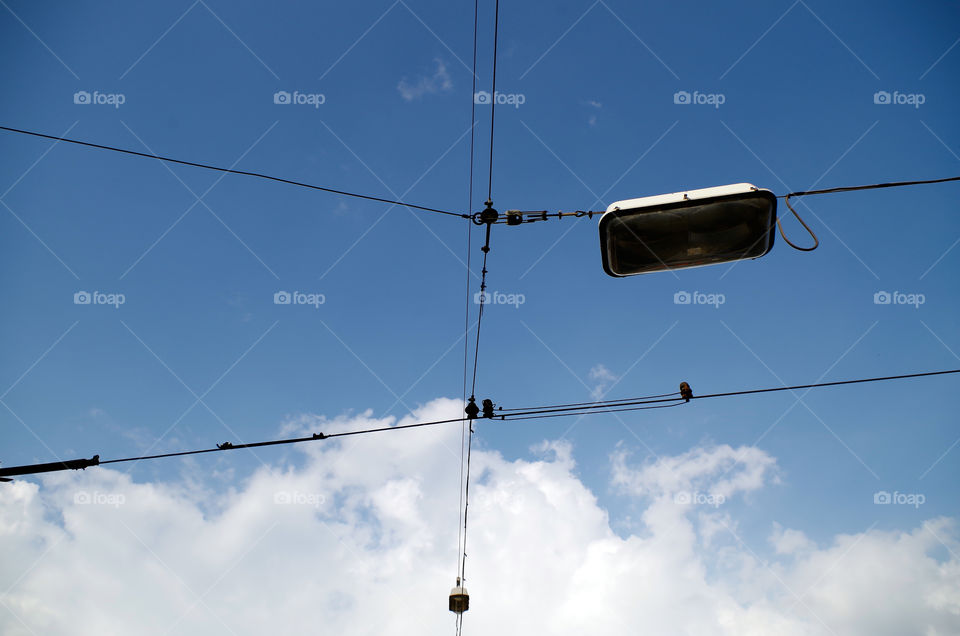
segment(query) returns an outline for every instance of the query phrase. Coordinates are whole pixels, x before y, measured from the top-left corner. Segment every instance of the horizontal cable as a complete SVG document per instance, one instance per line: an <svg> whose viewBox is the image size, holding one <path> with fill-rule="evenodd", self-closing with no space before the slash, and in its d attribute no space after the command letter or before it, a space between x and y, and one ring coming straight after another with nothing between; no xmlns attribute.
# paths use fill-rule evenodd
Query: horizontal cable
<svg viewBox="0 0 960 636"><path fill-rule="evenodd" d="M807 388L815 388L866 383L943 375L960 373L960 369L917 373L859 379L827 382L771 388L746 390L693 396L692 399L704 399L784 391L789 391Z"/></svg>
<svg viewBox="0 0 960 636"><path fill-rule="evenodd" d="M893 380L934 376L960 373L960 369L951 370L847 380L788 386L699 395L691 395L692 400L787 391ZM501 419L524 419L517 416L536 415L550 413L558 413L568 415L578 415L605 412L597 409L648 405L682 400L682 398L651 399L659 396L651 396L651 398L630 398L594 406L575 406L565 407L561 405L553 406L549 405L517 413L509 412L495 415ZM667 396L676 394L663 394Z"/></svg>
<svg viewBox="0 0 960 636"><path fill-rule="evenodd" d="M54 471L84 469L92 466L199 454L286 444L291 444L379 432L392 431L462 422L463 417L440 420L393 426L389 426L328 434L318 433L305 437L274 440L242 444L223 443L212 448L100 461L98 454L89 460L82 459L4 468L0 468L0 478ZM576 415L587 415L679 406L687 402L681 398L660 398L624 402L599 408L581 407L545 407L541 409L498 415L493 418L503 421L523 420ZM690 400L697 400L827 387L936 376L960 373L960 369L946 370L837 381L758 389L753 389L691 396Z"/></svg>
<svg viewBox="0 0 960 636"><path fill-rule="evenodd" d="M669 402L684 401L682 398L675 397L673 398L649 399L616 403L596 406L562 407L558 408L550 407L544 407L537 409L512 413L505 413L502 415L495 415L495 417L517 419L522 416L533 415L548 413L567 413L575 415L581 413L588 413L593 412L597 409L634 406Z"/></svg>
<svg viewBox="0 0 960 636"><path fill-rule="evenodd" d="M552 405L504 409L498 409L497 413L502 412L507 413L513 411L522 411L543 408L565 407L584 406L595 406L599 407L616 405L617 403L668 397L675 395L680 395L679 391L669 393L613 400L600 400L594 401Z"/></svg>
<svg viewBox="0 0 960 636"><path fill-rule="evenodd" d="M523 416L519 417L507 416L502 421L531 420L578 415L583 416L597 414L656 409L669 408L686 404L685 400L670 404L663 404L651 406L634 406L626 408L609 408L580 412L566 412L541 415Z"/></svg>
<svg viewBox="0 0 960 636"><path fill-rule="evenodd" d="M238 170L131 150L112 146L4 126L0 126L0 130L20 134L135 156L226 173L258 178L339 195L395 205L417 210L470 219L474 215L459 213L373 196L320 186L255 172ZM880 183L854 186L845 186L815 190L799 191L776 196L778 198L786 198L899 187L933 184L960 181L960 176L944 178ZM506 215L495 221L500 224L516 225L554 218L561 218L569 216L580 218L603 214L603 211L589 211L561 212L508 210Z"/></svg>
<svg viewBox="0 0 960 636"><path fill-rule="evenodd" d="M942 183L956 181L960 181L960 176L926 180L904 181L855 186L847 186L816 190L794 192L786 195L778 195L777 198L797 197L804 196L857 191L898 187Z"/></svg>
<svg viewBox="0 0 960 636"><path fill-rule="evenodd" d="M253 177L344 196L385 203L435 213L469 219L471 215L458 213L367 195L320 186L259 173L226 168L126 149L89 142L8 127L0 125L0 130L89 147L100 149L177 164L206 169L224 173Z"/></svg>
<svg viewBox="0 0 960 636"><path fill-rule="evenodd" d="M904 181L852 186L845 186L816 190L792 192L788 194L776 195L777 199L786 199L806 196L889 188L942 183L960 181L960 176L924 180ZM595 215L603 215L604 211L589 211L561 212L508 210L504 216L497 220L498 224L517 225L547 220L551 218L562 218L570 216L577 218L591 218Z"/></svg>

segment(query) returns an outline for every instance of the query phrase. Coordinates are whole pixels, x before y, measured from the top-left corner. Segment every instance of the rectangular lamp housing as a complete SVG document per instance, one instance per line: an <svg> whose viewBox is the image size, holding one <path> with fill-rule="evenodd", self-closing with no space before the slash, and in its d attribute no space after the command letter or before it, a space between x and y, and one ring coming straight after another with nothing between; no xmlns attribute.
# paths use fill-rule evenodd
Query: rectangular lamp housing
<svg viewBox="0 0 960 636"><path fill-rule="evenodd" d="M776 216L776 196L770 191L745 183L729 185L619 201L610 205L598 221L604 271L611 276L622 277L653 272L697 267L745 259L759 258L769 252L774 243Z"/></svg>

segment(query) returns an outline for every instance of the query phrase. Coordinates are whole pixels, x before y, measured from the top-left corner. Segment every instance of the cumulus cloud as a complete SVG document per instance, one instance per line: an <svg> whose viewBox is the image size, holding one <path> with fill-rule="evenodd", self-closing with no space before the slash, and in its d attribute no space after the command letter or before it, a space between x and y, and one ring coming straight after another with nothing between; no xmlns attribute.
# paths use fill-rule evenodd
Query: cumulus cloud
<svg viewBox="0 0 960 636"><path fill-rule="evenodd" d="M451 91L453 87L452 79L443 60L437 57L434 61L436 65L436 71L431 75L421 75L411 82L405 77L400 80L397 87L402 98L408 102L420 99L425 95Z"/></svg>
<svg viewBox="0 0 960 636"><path fill-rule="evenodd" d="M141 633L175 634L254 633L418 634L442 632L453 627L445 598L456 574L460 429L454 426L328 440L299 447L302 461L267 465L211 503L211 492L186 483L137 483L121 472L103 468L45 476L39 484L22 480L0 487L0 632L6 634ZM862 530L818 546L799 530L771 524L770 541L776 560L761 561L729 531L737 520L672 501L676 491L695 488L733 498L775 486L777 460L759 449L712 446L636 464L624 448L612 456L613 481L643 509L641 524L625 537L612 531L608 513L579 478L571 444L549 440L512 460L476 444L473 451L466 581L472 600L464 625L475 633L785 635L955 634L960 630L960 567L958 533L951 519L935 519L905 531ZM398 423L366 414L331 419L303 416L289 423L287 430L329 432ZM460 412L460 401L438 399L399 423L445 418Z"/></svg>
<svg viewBox="0 0 960 636"><path fill-rule="evenodd" d="M621 448L613 454L613 482L636 495L654 496L669 495L693 491L706 493L727 499L738 493L746 493L760 489L767 479L776 479L776 460L759 448L745 446L735 449L727 445L696 448L677 456L663 457L639 467L631 467L628 463L628 453Z"/></svg>

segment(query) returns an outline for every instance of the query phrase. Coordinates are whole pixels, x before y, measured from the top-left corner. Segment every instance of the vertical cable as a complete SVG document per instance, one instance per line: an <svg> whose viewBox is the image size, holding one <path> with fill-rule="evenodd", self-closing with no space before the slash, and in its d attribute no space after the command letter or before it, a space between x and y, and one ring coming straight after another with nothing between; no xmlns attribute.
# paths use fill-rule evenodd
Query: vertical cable
<svg viewBox="0 0 960 636"><path fill-rule="evenodd" d="M472 197L474 174L475 129L476 99L475 101L477 77L476 73L477 59L478 11L479 0L475 0L473 47L473 58L471 104L471 119L468 194L467 209L468 213L473 209ZM467 243L466 294L464 328L464 349L462 403L466 405L466 391L468 372L468 356L469 346L468 341L470 306L470 287L472 243L472 232L473 222L468 224ZM463 420L461 432L461 459L459 489L458 515L458 552L457 557L458 579L462 574L461 570L463 510L464 482L464 447L468 420Z"/></svg>
<svg viewBox="0 0 960 636"><path fill-rule="evenodd" d="M493 61L491 104L490 150L489 166L488 189L488 201L492 201L492 178L494 147L494 121L496 102L496 74L497 62L499 10L499 0L496 0L495 7L495 23L494 38Z"/></svg>
<svg viewBox="0 0 960 636"><path fill-rule="evenodd" d="M490 239L492 224L496 221L497 213L492 210L492 185L494 146L494 133L496 98L496 75L499 15L499 0L495 0L495 14L491 103L491 121L488 175L488 192L486 207L480 218L486 224L481 275L480 296L471 387L470 404L475 407L475 394L482 322L486 297L487 258L490 248ZM469 499L470 471L471 466L473 427L473 419L467 419L468 428L465 481L462 504L463 514L461 552L461 560L459 570L459 579L464 586L466 581L465 572ZM475 0L474 72L474 92L476 79L476 46L477 0ZM457 623L457 634L462 633L462 614L460 614ZM492 218L485 216L492 212ZM469 418L476 417L474 412ZM472 178L471 180L471 197L472 195ZM469 307L469 292L467 301ZM461 460L461 470L463 465Z"/></svg>

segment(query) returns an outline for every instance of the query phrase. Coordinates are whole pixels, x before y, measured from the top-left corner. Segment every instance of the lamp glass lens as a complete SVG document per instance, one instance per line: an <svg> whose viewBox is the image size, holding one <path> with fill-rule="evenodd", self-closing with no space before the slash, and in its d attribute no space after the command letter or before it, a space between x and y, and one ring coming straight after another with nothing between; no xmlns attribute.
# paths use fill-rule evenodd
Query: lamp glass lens
<svg viewBox="0 0 960 636"><path fill-rule="evenodd" d="M738 197L690 204L680 207L673 205L665 209L616 210L605 222L605 244L607 264L611 274L622 276L671 269L694 267L762 256L772 247L775 218L775 198L761 195L739 195Z"/></svg>

